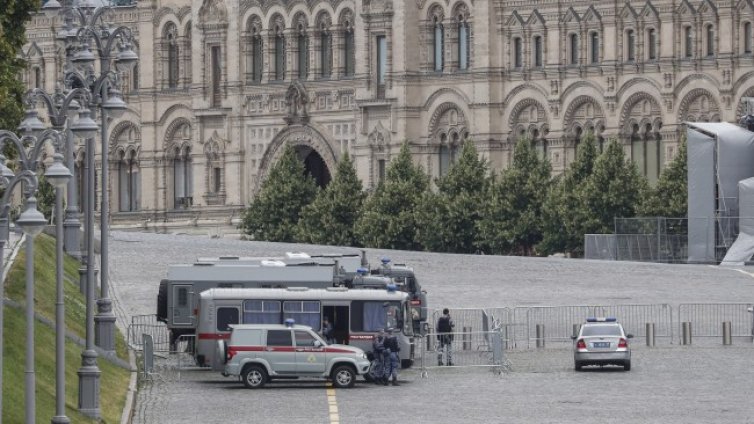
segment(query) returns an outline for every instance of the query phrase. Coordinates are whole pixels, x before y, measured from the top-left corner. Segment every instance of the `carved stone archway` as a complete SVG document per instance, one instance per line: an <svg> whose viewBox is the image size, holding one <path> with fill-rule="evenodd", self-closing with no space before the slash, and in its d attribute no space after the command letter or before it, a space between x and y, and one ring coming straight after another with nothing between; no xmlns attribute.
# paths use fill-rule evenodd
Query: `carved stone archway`
<svg viewBox="0 0 754 424"><path fill-rule="evenodd" d="M336 154L327 138L321 131L311 124L304 125L291 125L287 127L276 136L270 144L261 161L257 178L254 188L254 193L258 192L262 182L266 179L273 164L277 162L282 154L285 146L289 145L293 146L302 161L321 187L327 184L336 167L337 159Z"/></svg>

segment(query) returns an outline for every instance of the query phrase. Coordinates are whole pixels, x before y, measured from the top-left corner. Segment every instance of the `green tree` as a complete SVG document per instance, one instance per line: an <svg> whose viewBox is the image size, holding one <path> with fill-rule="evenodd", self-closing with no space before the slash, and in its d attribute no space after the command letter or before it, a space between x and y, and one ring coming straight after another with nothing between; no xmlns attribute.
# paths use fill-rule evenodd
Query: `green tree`
<svg viewBox="0 0 754 424"><path fill-rule="evenodd" d="M293 147L287 145L284 150L282 156L272 168L268 177L262 184L260 191L244 213L241 228L255 240L261 240L285 242L295 242L295 232L302 209L314 200L318 189L313 178L306 174L303 162L299 160Z"/></svg>
<svg viewBox="0 0 754 424"><path fill-rule="evenodd" d="M49 183L42 174L38 178L39 184L36 196L38 204L38 209L42 212L46 219L50 222L52 216L55 203L55 199L56 191L53 185Z"/></svg>
<svg viewBox="0 0 754 424"><path fill-rule="evenodd" d="M614 217L633 217L648 186L647 180L639 174L635 163L626 159L621 145L613 139L608 145L606 151L595 161L593 173L587 180L580 197L584 215L581 236L588 233L607 234L614 232ZM583 254L583 247L577 249L577 254Z"/></svg>
<svg viewBox="0 0 754 424"><path fill-rule="evenodd" d="M416 222L415 218L417 205L422 195L428 190L429 179L420 166L415 165L412 161L408 143L404 142L399 154L393 159L388 167L386 179L380 183L374 193L366 200L363 213L357 223L357 233L363 245L367 247L412 250L420 250L420 245L416 238Z"/></svg>
<svg viewBox="0 0 754 424"><path fill-rule="evenodd" d="M0 129L16 129L23 115L22 97L25 91L25 87L19 77L20 72L24 69L24 62L17 58L25 41L25 25L31 17L30 13L37 10L39 2L32 0L0 0L0 46Z"/></svg>
<svg viewBox="0 0 754 424"><path fill-rule="evenodd" d="M687 166L687 146L685 140L681 140L677 154L668 167L664 169L655 187L648 190L648 194L645 199L639 212L642 216L685 217L687 213L688 190L687 181L688 177Z"/></svg>
<svg viewBox="0 0 754 424"><path fill-rule="evenodd" d="M479 223L480 238L478 242L481 249L488 252L498 254L515 254L530 255L534 253L534 246L542 240L542 209L549 188L551 168L548 160L539 158L537 151L529 140L520 140L515 147L512 167L503 171L498 181L491 186L486 203L483 207L483 215Z"/></svg>
<svg viewBox="0 0 754 424"><path fill-rule="evenodd" d="M593 135L589 133L579 145L575 161L571 163L564 175L554 181L548 193L543 210L543 240L537 245L537 249L540 253L547 254L558 252L572 252L582 248L583 242L582 224L583 218L580 195L586 180L592 174L595 161L598 155Z"/></svg>
<svg viewBox="0 0 754 424"><path fill-rule="evenodd" d="M312 203L303 208L297 230L297 239L302 242L309 243L346 246L355 246L358 242L354 232L355 223L360 215L364 200L366 196L361 183L356 174L354 164L349 155L345 154L338 164L334 178L325 189L320 191Z"/></svg>
<svg viewBox="0 0 754 424"><path fill-rule="evenodd" d="M465 140L458 159L445 176L437 180L437 194L428 190L420 201L417 214L417 239L426 250L461 253L473 253L476 249L475 241L478 237L477 223L481 216L480 208L489 182L488 173L489 166L486 160L480 158L472 140Z"/></svg>

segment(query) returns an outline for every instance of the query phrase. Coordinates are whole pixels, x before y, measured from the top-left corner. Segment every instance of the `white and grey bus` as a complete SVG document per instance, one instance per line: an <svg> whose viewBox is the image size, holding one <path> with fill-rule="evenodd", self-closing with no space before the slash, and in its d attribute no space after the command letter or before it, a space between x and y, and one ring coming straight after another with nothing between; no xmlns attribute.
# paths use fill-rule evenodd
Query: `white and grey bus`
<svg viewBox="0 0 754 424"><path fill-rule="evenodd" d="M367 352L371 351L373 337L382 329L394 328L399 342L402 367L411 367L414 357L414 335L409 293L397 291L391 286L386 290L349 289L341 287L318 289L296 287L281 289L238 289L218 288L201 292L199 306L199 323L197 331L196 361L198 365L211 367L215 370L222 370L223 362L218 349L218 341L229 339L231 324L281 324L291 318L298 324L309 326L321 333L323 320L326 316L333 325L335 343L353 345Z"/></svg>
<svg viewBox="0 0 754 424"><path fill-rule="evenodd" d="M363 256L356 254L339 254L312 256L302 253L294 254L288 253L285 257L271 258L252 258L232 256L213 258L200 258L195 264L179 264L169 266L166 279L160 282L157 298L157 320L165 322L170 333L171 346L182 335L194 335L198 324L197 313L200 293L211 288L270 288L301 287L318 288L339 287L373 289L384 289L393 283L400 291L410 293L411 309L414 319L414 332L419 333L426 318L426 293L422 291L411 269L403 265L384 263L375 269L369 269Z"/></svg>

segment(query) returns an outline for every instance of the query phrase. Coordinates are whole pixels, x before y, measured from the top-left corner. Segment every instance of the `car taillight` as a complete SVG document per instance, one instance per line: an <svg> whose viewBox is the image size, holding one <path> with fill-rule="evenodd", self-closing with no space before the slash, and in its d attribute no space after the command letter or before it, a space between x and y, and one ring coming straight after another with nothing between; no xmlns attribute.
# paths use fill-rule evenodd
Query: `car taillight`
<svg viewBox="0 0 754 424"><path fill-rule="evenodd" d="M577 342L577 346L576 344L577 349L586 349L586 344L584 340L583 339L579 339Z"/></svg>
<svg viewBox="0 0 754 424"><path fill-rule="evenodd" d="M231 347L230 347L227 349L226 356L227 361L229 361L237 354L236 350Z"/></svg>
<svg viewBox="0 0 754 424"><path fill-rule="evenodd" d="M627 340L622 338L619 340L618 347L619 348L626 348L628 347Z"/></svg>

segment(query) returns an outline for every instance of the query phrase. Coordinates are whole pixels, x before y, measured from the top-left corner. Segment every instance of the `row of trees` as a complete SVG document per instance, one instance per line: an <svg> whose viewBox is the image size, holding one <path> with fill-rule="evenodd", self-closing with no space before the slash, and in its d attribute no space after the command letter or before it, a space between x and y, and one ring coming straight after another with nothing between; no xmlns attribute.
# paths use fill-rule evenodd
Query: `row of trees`
<svg viewBox="0 0 754 424"><path fill-rule="evenodd" d="M242 229L253 239L274 241L463 253L482 252L492 254L536 255L566 252L577 256L583 254L583 235L590 233L612 233L614 217L651 216L686 216L686 151L684 142L675 160L663 172L655 187L650 187L633 162L626 159L622 147L615 141L610 142L603 153L598 154L593 137L587 137L579 146L576 159L562 175L552 179L550 161L541 157L529 141L523 139L516 145L511 166L499 173L491 172L489 164L479 157L473 142L466 141L457 160L447 174L435 180L435 189L421 167L413 163L407 143L390 163L385 178L370 195L366 194L357 175L352 161L347 155L340 161L332 182L324 189L318 188L291 147L287 147L243 217Z"/></svg>

